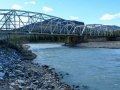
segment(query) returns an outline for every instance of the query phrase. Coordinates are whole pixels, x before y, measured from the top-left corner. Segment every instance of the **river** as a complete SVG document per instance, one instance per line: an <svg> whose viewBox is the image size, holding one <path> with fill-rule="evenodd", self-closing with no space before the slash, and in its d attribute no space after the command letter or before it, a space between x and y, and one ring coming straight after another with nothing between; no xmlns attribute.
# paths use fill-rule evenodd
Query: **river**
<svg viewBox="0 0 120 90"><path fill-rule="evenodd" d="M79 85L81 89L79 90L120 90L120 49L115 49L97 48L86 48L72 47L68 47L62 46L59 44L27 44L31 46L31 48L30 48L33 52L37 54L37 58L33 60L33 62L41 64L45 64L55 68L56 70L62 72L63 74L67 72L69 75L64 77L62 80L70 85ZM85 85L89 87L90 88L84 89L82 87L83 85Z"/></svg>

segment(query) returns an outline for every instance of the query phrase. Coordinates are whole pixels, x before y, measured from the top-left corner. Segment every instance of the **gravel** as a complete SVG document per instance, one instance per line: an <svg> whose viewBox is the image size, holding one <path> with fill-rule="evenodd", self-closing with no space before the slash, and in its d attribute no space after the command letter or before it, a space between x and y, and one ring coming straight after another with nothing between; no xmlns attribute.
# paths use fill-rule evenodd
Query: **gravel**
<svg viewBox="0 0 120 90"><path fill-rule="evenodd" d="M116 49L120 49L120 41L107 41L105 42L95 42L81 43L76 45L79 47L85 47L98 48L109 48Z"/></svg>
<svg viewBox="0 0 120 90"><path fill-rule="evenodd" d="M8 48L4 48L0 47L0 90L80 90L79 86L70 87L69 85L65 83L60 81L61 77L61 75L63 79L63 75L60 72L59 74L55 72L55 69L50 67L46 65L41 65L33 63L32 60L24 60L22 55L20 53L13 49Z"/></svg>

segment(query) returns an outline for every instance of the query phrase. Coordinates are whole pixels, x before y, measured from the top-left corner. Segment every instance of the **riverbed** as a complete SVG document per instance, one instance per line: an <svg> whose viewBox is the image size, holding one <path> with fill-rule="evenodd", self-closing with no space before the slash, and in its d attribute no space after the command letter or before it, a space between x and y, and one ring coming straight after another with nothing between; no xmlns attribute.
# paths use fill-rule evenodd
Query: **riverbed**
<svg viewBox="0 0 120 90"><path fill-rule="evenodd" d="M87 86L86 90L120 90L120 56L119 58L120 53L120 49L116 49L98 48L89 48L81 47L83 48L77 47L66 47L59 44L27 44L31 46L30 48L36 55L37 53L37 58L32 61L41 65L48 65L51 67L55 68L57 72L60 72L64 74L67 73L69 73L70 74L61 80L72 86L73 85L78 85L82 88L80 89L82 90L86 89L82 87L85 86L83 85Z"/></svg>

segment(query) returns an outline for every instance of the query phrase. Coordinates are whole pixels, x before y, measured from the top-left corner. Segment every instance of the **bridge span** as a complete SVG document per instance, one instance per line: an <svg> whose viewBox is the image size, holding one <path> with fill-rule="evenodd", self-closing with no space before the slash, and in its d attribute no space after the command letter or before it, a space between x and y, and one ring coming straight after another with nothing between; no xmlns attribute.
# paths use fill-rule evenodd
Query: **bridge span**
<svg viewBox="0 0 120 90"><path fill-rule="evenodd" d="M71 20L67 20L57 17L50 15L45 14L36 12L24 11L20 10L6 9L0 9L0 33L12 33L27 34L31 35L32 34L37 34L44 35L42 34L51 35L60 35L74 37L78 37L87 35L88 36L92 36L109 37L107 36L111 37L115 36L114 31L114 29L111 29L101 24L86 24L85 26L84 22L82 22Z"/></svg>
<svg viewBox="0 0 120 90"><path fill-rule="evenodd" d="M86 25L82 22L77 21L67 20L57 17L41 13L26 11L17 10L7 9L0 9L0 31L3 32L9 31L12 32L16 32L27 33L32 34L30 33L45 34L62 35L75 35L80 36L84 35L97 36L113 36L114 34L114 30L111 30L106 27L105 27L101 24L88 24Z"/></svg>

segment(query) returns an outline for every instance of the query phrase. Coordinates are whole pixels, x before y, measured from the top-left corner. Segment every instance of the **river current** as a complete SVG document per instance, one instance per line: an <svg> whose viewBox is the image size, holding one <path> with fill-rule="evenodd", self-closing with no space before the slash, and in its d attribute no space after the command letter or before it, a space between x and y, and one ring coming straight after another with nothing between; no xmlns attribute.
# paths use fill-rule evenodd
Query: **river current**
<svg viewBox="0 0 120 90"><path fill-rule="evenodd" d="M81 89L79 90L120 90L120 49L115 49L97 48L88 48L70 47L66 47L59 44L27 44L31 46L31 48L30 48L33 52L37 54L37 58L32 61L43 65L48 65L56 69L56 71L64 73L69 73L69 75L64 77L62 80L63 81L70 85L79 85ZM85 85L89 87L87 89L83 89L82 86Z"/></svg>

